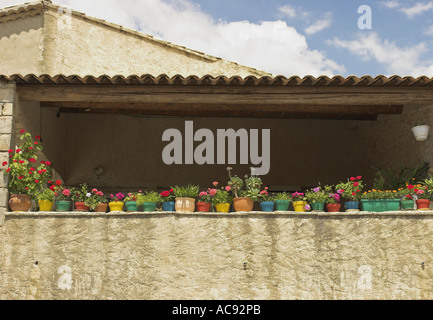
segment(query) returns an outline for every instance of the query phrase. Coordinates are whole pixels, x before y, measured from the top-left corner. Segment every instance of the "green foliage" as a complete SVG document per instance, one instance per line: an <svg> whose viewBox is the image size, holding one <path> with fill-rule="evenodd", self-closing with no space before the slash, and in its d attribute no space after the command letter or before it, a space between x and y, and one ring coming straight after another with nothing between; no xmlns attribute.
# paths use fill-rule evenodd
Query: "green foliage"
<svg viewBox="0 0 433 320"><path fill-rule="evenodd" d="M374 188L380 190L386 189L391 190L396 190L403 187L403 188L408 184L415 182L413 181L419 182L426 178L428 171L430 167L428 162L424 162L413 168L402 166L399 172L395 172L390 169L382 169L378 167L373 168L380 171L385 178L385 183L384 188Z"/></svg>
<svg viewBox="0 0 433 320"><path fill-rule="evenodd" d="M214 205L219 204L226 203L230 203L232 202L232 198L229 193L229 192L222 188L218 190L217 190L216 194L213 197L212 202Z"/></svg>
<svg viewBox="0 0 433 320"><path fill-rule="evenodd" d="M244 186L244 181L236 175L232 176L231 172L232 168L228 166L227 170L229 175L229 180L227 184L231 187L231 190L235 197L249 197L255 201L258 201L260 189L263 183L260 177L253 175L249 176L245 174L245 185L246 189L242 190L243 184Z"/></svg>
<svg viewBox="0 0 433 320"><path fill-rule="evenodd" d="M276 200L287 200L291 201L291 195L285 192L279 192L281 193L276 193L273 197L274 202Z"/></svg>
<svg viewBox="0 0 433 320"><path fill-rule="evenodd" d="M89 196L89 191L86 183L82 183L84 184L80 184L79 187L71 189L71 199L76 202L85 202L86 200Z"/></svg>
<svg viewBox="0 0 433 320"><path fill-rule="evenodd" d="M189 184L186 186L180 186L176 185L175 187L172 187L173 191L173 195L174 194L176 198L195 198L198 196L199 192L199 185L195 185Z"/></svg>
<svg viewBox="0 0 433 320"><path fill-rule="evenodd" d="M376 172L373 182L373 188L377 190L381 190L385 189L385 177L382 170Z"/></svg>
<svg viewBox="0 0 433 320"><path fill-rule="evenodd" d="M325 188L321 187L319 182L319 186L311 189L306 192L305 195L306 199L310 204L314 203L325 202L327 199L329 195L329 194L325 192Z"/></svg>
<svg viewBox="0 0 433 320"><path fill-rule="evenodd" d="M148 191L150 192L141 193L137 194L136 197L137 205L141 205L144 203L159 203L161 200L161 195L154 191Z"/></svg>
<svg viewBox="0 0 433 320"><path fill-rule="evenodd" d="M55 197L55 195L54 191L49 188L45 188L45 189L37 191L36 194L36 199L39 200L54 201Z"/></svg>
<svg viewBox="0 0 433 320"><path fill-rule="evenodd" d="M84 204L90 208L90 210L94 210L95 209L97 204L103 203L107 203L108 201L109 200L105 197L104 196L103 192L98 190L95 188L93 189L92 190L91 194L84 202Z"/></svg>

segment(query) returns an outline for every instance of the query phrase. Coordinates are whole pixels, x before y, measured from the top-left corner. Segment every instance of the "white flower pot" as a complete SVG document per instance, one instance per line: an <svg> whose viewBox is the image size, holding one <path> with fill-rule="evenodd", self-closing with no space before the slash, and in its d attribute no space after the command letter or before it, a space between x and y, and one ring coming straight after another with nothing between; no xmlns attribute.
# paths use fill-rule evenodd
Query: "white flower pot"
<svg viewBox="0 0 433 320"><path fill-rule="evenodd" d="M417 141L423 141L427 140L429 132L429 128L431 128L427 125L420 125L412 128L412 131Z"/></svg>

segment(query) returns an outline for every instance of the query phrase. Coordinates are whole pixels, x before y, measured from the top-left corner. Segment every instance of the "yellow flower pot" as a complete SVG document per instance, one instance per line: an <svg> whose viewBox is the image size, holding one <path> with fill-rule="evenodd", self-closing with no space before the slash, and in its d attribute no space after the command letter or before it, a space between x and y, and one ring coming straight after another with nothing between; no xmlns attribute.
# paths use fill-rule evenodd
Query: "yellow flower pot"
<svg viewBox="0 0 433 320"><path fill-rule="evenodd" d="M110 211L123 211L124 202L118 201L114 201L116 202L109 202Z"/></svg>
<svg viewBox="0 0 433 320"><path fill-rule="evenodd" d="M52 210L54 203L53 201L45 200L38 200L39 208L40 211L52 211Z"/></svg>
<svg viewBox="0 0 433 320"><path fill-rule="evenodd" d="M295 201L294 200L293 205L295 212L306 212L305 205L308 203L305 201Z"/></svg>
<svg viewBox="0 0 433 320"><path fill-rule="evenodd" d="M230 203L220 203L222 204L217 204L215 205L217 212L223 212L228 213L230 208Z"/></svg>

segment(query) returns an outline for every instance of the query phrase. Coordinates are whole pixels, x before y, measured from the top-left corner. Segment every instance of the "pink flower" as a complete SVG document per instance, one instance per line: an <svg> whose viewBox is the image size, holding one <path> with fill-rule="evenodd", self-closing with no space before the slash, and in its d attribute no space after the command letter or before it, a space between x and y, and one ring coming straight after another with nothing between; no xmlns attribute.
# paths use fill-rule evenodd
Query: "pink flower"
<svg viewBox="0 0 433 320"><path fill-rule="evenodd" d="M266 190L262 190L261 192L260 190L260 194L263 194L268 195L268 192Z"/></svg>
<svg viewBox="0 0 433 320"><path fill-rule="evenodd" d="M64 189L63 191L63 195L68 196L70 196L70 190L68 189Z"/></svg>
<svg viewBox="0 0 433 320"><path fill-rule="evenodd" d="M312 190L316 193L320 191L320 187L317 187Z"/></svg>
<svg viewBox="0 0 433 320"><path fill-rule="evenodd" d="M230 186L226 186L225 189L226 191L230 191L231 189L231 187Z"/></svg>
<svg viewBox="0 0 433 320"><path fill-rule="evenodd" d="M305 206L305 210L308 211L311 209L311 206L307 204Z"/></svg>
<svg viewBox="0 0 433 320"><path fill-rule="evenodd" d="M202 191L199 195L201 197L206 196L209 194L205 191Z"/></svg>
<svg viewBox="0 0 433 320"><path fill-rule="evenodd" d="M92 193L96 193L98 190L95 188L93 188L92 191Z"/></svg>
<svg viewBox="0 0 433 320"><path fill-rule="evenodd" d="M209 195L214 196L216 195L217 191L217 189L210 189L209 187L208 191Z"/></svg>
<svg viewBox="0 0 433 320"><path fill-rule="evenodd" d="M216 181L214 181L213 184L216 188L218 186L218 182Z"/></svg>

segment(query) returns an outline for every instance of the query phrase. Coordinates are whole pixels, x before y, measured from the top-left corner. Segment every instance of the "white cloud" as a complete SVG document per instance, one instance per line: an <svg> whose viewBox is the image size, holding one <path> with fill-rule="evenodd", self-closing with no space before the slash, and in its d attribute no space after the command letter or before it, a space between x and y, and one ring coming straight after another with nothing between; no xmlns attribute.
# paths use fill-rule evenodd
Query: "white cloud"
<svg viewBox="0 0 433 320"><path fill-rule="evenodd" d="M238 21L234 22L216 21L209 15L203 12L199 6L188 0L121 0L53 0L55 4L69 6L88 15L96 17L150 34L164 40L244 65L269 72L275 75L280 74L287 76L322 75L330 76L346 71L343 66L327 58L324 52L309 49L306 38L294 28L279 20L254 23L247 21Z"/></svg>
<svg viewBox="0 0 433 320"><path fill-rule="evenodd" d="M385 66L389 76L396 74L403 75L420 76L422 75L433 76L433 61L422 61L421 58L423 54L427 52L426 44L422 42L418 44L403 48L398 47L395 43L387 40L382 40L375 32L367 34L360 34L359 39L346 41L335 38L327 43L337 47L346 49L353 54L358 56L365 61L374 60Z"/></svg>
<svg viewBox="0 0 433 320"><path fill-rule="evenodd" d="M400 4L398 0L387 0L389 1L384 1L380 3L390 9L395 8L400 6Z"/></svg>
<svg viewBox="0 0 433 320"><path fill-rule="evenodd" d="M294 18L296 15L296 9L292 6L288 4L283 6L278 9L280 13L290 18Z"/></svg>
<svg viewBox="0 0 433 320"><path fill-rule="evenodd" d="M325 29L330 27L332 23L332 19L331 18L332 14L331 13L327 13L326 16L328 16L324 19L318 20L311 25L305 29L306 34L311 35L321 31Z"/></svg>
<svg viewBox="0 0 433 320"><path fill-rule="evenodd" d="M417 2L414 6L406 8L401 8L398 10L402 12L405 14L410 18L412 18L417 15L421 14L425 12L433 9L433 2L429 1L431 2L425 3Z"/></svg>

